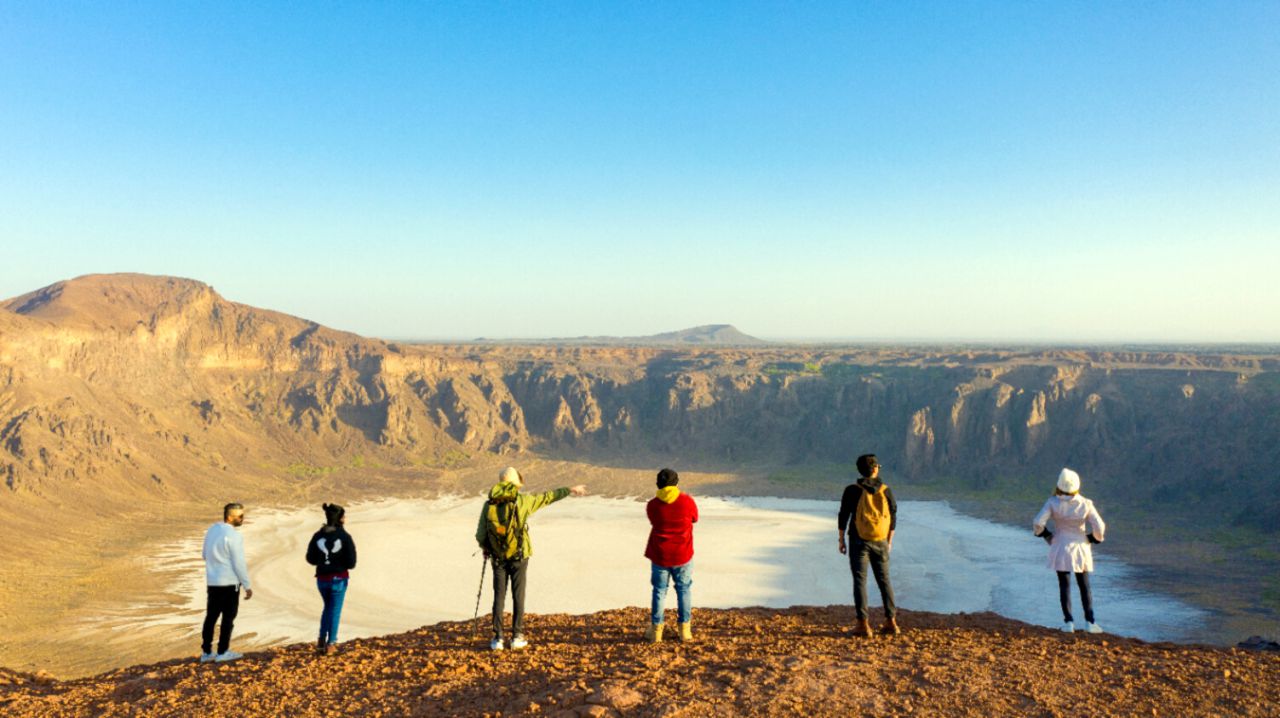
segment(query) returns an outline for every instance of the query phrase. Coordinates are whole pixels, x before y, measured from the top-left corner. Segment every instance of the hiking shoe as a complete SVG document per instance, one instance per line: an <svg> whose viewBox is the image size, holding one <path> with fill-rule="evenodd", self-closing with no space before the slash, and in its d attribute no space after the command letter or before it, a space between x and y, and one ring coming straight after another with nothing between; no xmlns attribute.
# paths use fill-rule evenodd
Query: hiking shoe
<svg viewBox="0 0 1280 718"><path fill-rule="evenodd" d="M853 637L863 638L867 638L872 636L871 628L868 619L858 619L853 632Z"/></svg>
<svg viewBox="0 0 1280 718"><path fill-rule="evenodd" d="M512 640L510 646L512 650L517 650L524 649L528 644L527 640L520 636L515 636Z"/></svg>
<svg viewBox="0 0 1280 718"><path fill-rule="evenodd" d="M679 639L683 642L688 642L693 640L693 636L691 630L691 622L685 622L683 623L679 623Z"/></svg>
<svg viewBox="0 0 1280 718"><path fill-rule="evenodd" d="M227 662L236 660L242 658L243 654L233 651L228 650L228 651L216 655L213 660L216 662Z"/></svg>
<svg viewBox="0 0 1280 718"><path fill-rule="evenodd" d="M897 635L901 633L901 630L897 623L895 618L891 617L886 620L879 632L883 635Z"/></svg>
<svg viewBox="0 0 1280 718"><path fill-rule="evenodd" d="M500 651L504 650L504 646L503 642L501 638L495 638L491 640L489 646L491 651Z"/></svg>
<svg viewBox="0 0 1280 718"><path fill-rule="evenodd" d="M324 651L324 655L331 656L335 655L338 651L337 644L331 643L326 645Z"/></svg>
<svg viewBox="0 0 1280 718"><path fill-rule="evenodd" d="M215 653L202 653L199 659L200 663L206 663L211 662L215 660Z"/></svg>
<svg viewBox="0 0 1280 718"><path fill-rule="evenodd" d="M650 624L645 634L645 640L651 643L661 643L664 630L664 624L658 623L660 624Z"/></svg>
<svg viewBox="0 0 1280 718"><path fill-rule="evenodd" d="M1073 633L1075 630L1074 623L1071 621L1066 621L1063 625L1061 631L1068 633Z"/></svg>
<svg viewBox="0 0 1280 718"><path fill-rule="evenodd" d="M1087 625L1086 631L1091 634L1099 634L1104 632L1102 628L1093 622L1088 622Z"/></svg>

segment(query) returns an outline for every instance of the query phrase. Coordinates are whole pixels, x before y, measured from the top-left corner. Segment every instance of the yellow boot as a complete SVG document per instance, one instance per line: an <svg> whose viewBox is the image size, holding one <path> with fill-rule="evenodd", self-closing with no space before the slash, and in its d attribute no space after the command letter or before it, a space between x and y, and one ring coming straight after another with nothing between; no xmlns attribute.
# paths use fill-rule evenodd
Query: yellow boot
<svg viewBox="0 0 1280 718"><path fill-rule="evenodd" d="M645 639L651 643L657 643L661 642L664 630L664 624L658 623L660 624L650 624L645 634Z"/></svg>
<svg viewBox="0 0 1280 718"><path fill-rule="evenodd" d="M679 623L679 629L680 633L679 635L681 642L688 642L693 640L693 636L691 632L691 623L689 622Z"/></svg>

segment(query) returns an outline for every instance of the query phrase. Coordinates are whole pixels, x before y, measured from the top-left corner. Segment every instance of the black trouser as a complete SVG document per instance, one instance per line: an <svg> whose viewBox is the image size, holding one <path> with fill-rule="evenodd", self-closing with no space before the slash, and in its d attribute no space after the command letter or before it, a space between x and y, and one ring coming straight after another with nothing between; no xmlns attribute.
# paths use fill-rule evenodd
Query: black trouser
<svg viewBox="0 0 1280 718"><path fill-rule="evenodd" d="M206 654L211 653L212 642L215 624L221 615L221 626L217 649L218 654L227 652L238 610L239 598L239 585L228 586L207 586L208 596L206 613L202 633L202 651Z"/></svg>
<svg viewBox="0 0 1280 718"><path fill-rule="evenodd" d="M849 557L853 580L853 591L857 618L863 620L867 618L866 570L869 562L883 602L886 619L893 618L896 612L894 597L889 575L889 549L887 541L864 541L855 534L849 546Z"/></svg>
<svg viewBox="0 0 1280 718"><path fill-rule="evenodd" d="M492 562L494 596L492 618L494 638L501 639L503 635L502 620L508 582L512 585L513 618L512 631L514 636L522 636L525 591L528 563L529 559L513 560L501 560L494 558Z"/></svg>
<svg viewBox="0 0 1280 718"><path fill-rule="evenodd" d="M1079 588L1086 621L1092 624L1095 620L1091 598L1089 575L1087 572L1076 572L1075 576ZM1060 600L1065 622L1073 622L1071 607L1069 572L1063 571L1057 572L1059 586Z"/></svg>

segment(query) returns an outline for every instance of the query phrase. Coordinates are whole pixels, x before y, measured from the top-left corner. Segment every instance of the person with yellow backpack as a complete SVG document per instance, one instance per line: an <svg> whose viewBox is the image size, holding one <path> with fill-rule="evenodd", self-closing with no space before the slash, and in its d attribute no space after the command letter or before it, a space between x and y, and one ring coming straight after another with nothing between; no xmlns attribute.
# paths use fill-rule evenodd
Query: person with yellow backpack
<svg viewBox="0 0 1280 718"><path fill-rule="evenodd" d="M865 454L857 458L856 465L861 476L857 482L846 487L842 496L838 517L840 554L848 554L853 580L853 589L857 622L854 632L854 637L868 637L872 635L867 612L866 573L869 562L884 605L885 622L880 631L884 635L895 635L901 632L896 620L896 607L889 575L890 556L896 524L897 505L892 492L879 478L880 466L875 454ZM846 528L849 541L846 545Z"/></svg>
<svg viewBox="0 0 1280 718"><path fill-rule="evenodd" d="M508 583L512 590L513 615L511 649L524 649L528 644L523 634L524 602L528 563L532 551L527 522L533 513L568 496L582 496L586 494L586 486L563 487L537 494L521 494L520 490L524 483L522 475L513 467L508 467L499 472L499 482L492 487L480 515L475 539L492 566L494 596L492 617L493 635L490 650L503 651L503 611Z"/></svg>

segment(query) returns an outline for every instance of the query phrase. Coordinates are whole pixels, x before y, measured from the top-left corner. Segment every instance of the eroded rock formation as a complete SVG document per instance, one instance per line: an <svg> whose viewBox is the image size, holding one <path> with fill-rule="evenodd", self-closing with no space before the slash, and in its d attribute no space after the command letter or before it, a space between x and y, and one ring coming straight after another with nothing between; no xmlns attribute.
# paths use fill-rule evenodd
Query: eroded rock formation
<svg viewBox="0 0 1280 718"><path fill-rule="evenodd" d="M944 478L982 487L1021 476L1042 483L1067 464L1091 478L1092 493L1138 500L1202 503L1266 530L1276 530L1263 509L1278 506L1271 489L1280 471L1280 359L1274 356L1084 351L952 351L917 349L691 349L549 346L404 346L338 332L298 318L230 302L199 281L137 275L105 275L72 279L8 301L0 313L0 491L57 501L69 485L122 496L190 493L222 476L262 475L277 480L366 457L388 465L434 464L452 456L537 450L565 455L656 456L729 465L846 462L861 451L874 451L904 479Z"/></svg>

